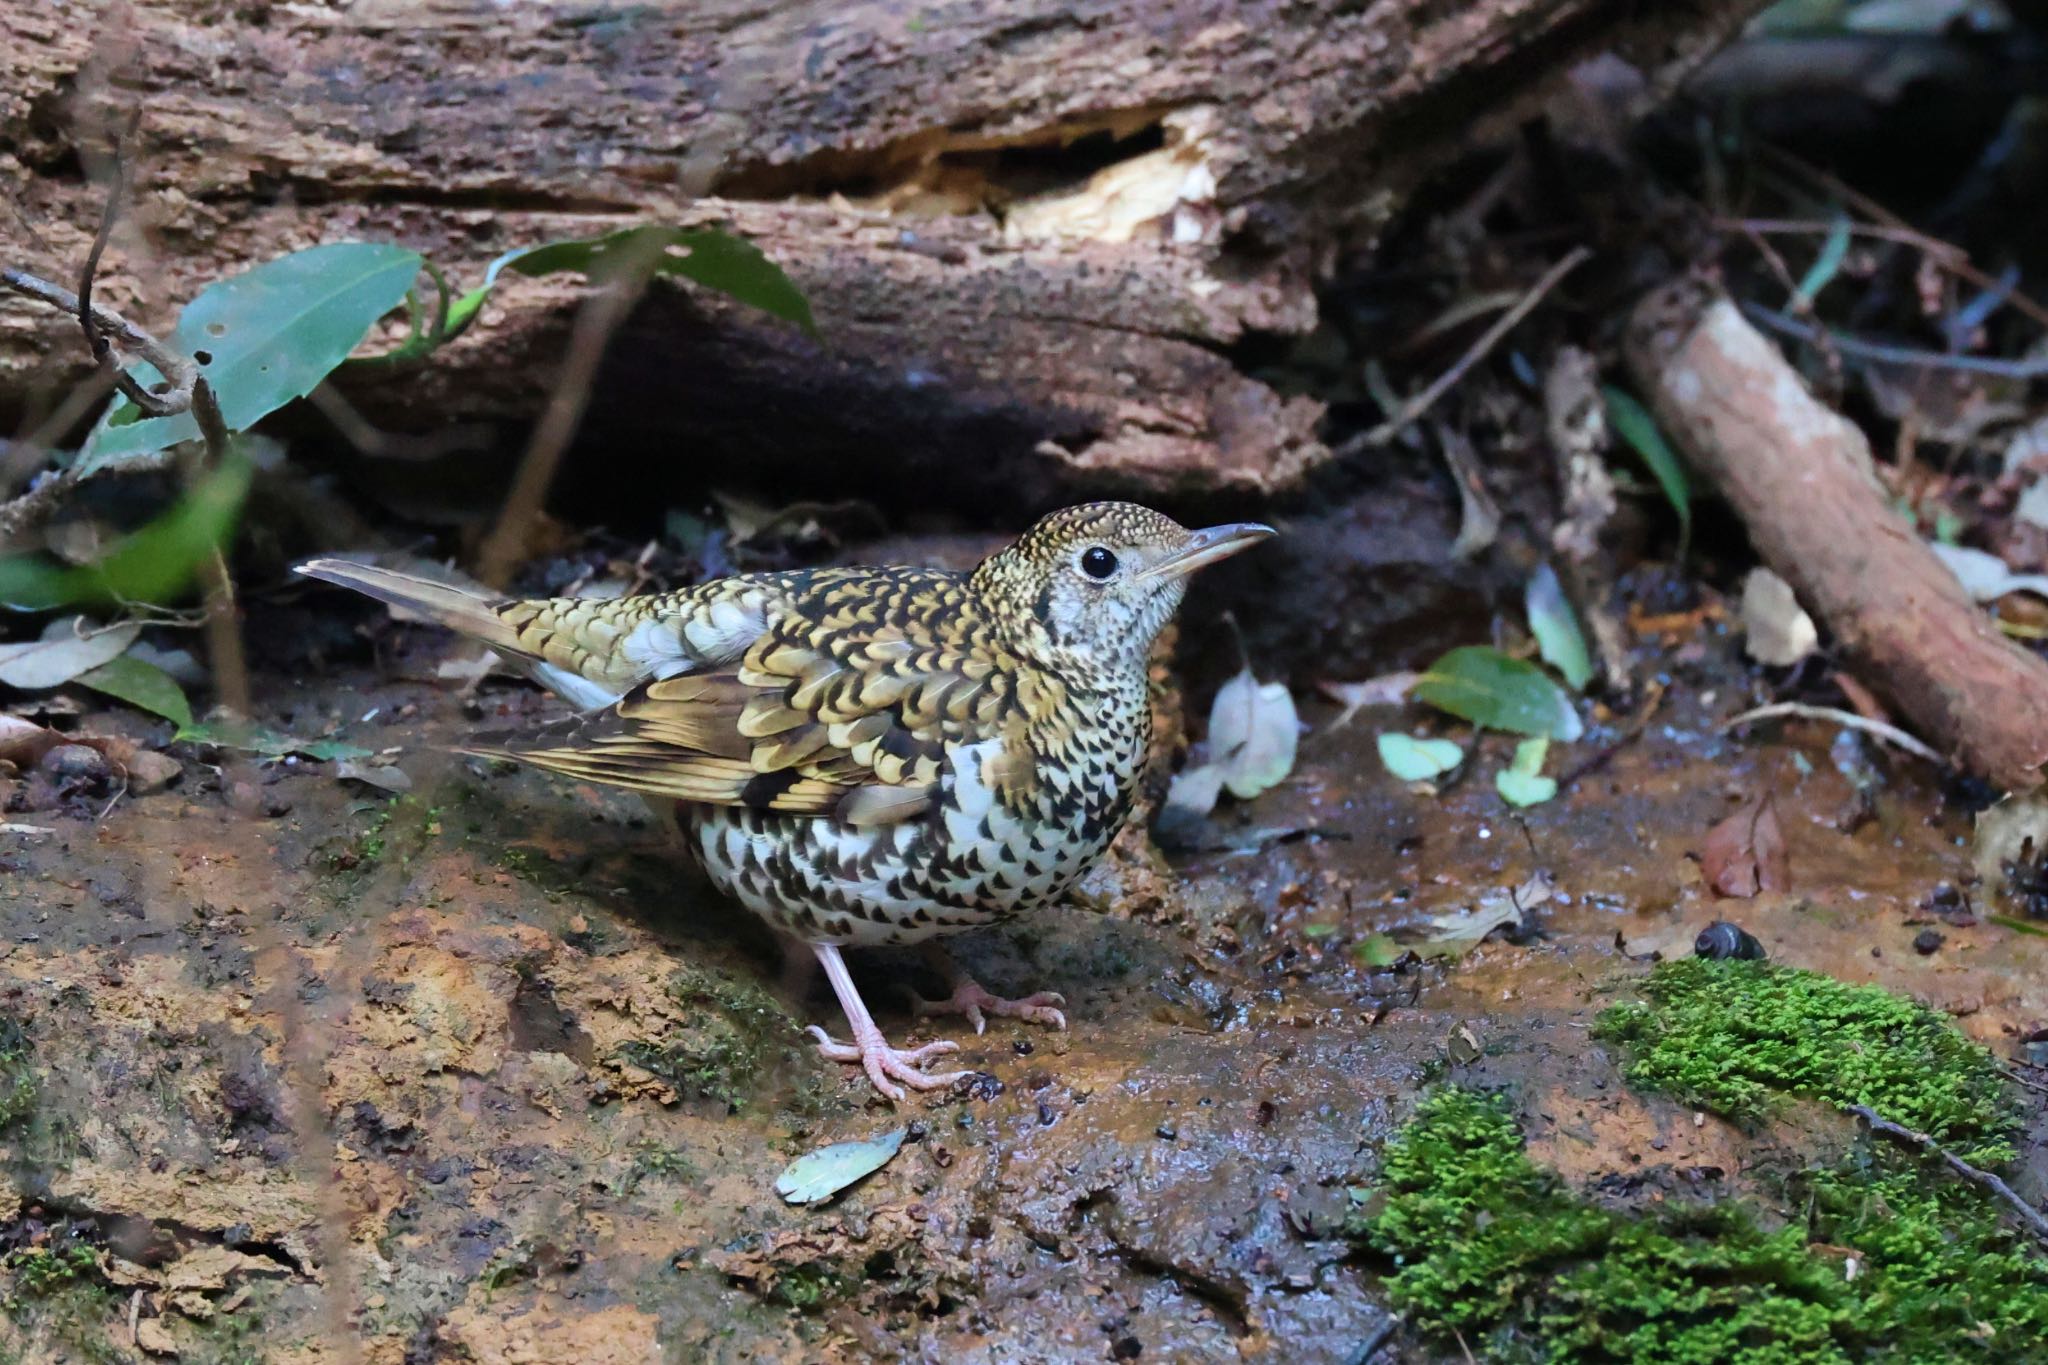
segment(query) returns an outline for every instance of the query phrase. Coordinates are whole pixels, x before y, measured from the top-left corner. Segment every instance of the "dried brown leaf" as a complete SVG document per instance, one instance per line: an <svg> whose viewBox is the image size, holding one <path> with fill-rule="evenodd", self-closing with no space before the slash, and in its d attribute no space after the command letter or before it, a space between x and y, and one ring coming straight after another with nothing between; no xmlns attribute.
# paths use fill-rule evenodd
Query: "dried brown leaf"
<svg viewBox="0 0 2048 1365"><path fill-rule="evenodd" d="M1750 898L1762 892L1783 892L1791 890L1789 858L1771 795L1766 793L1749 802L1708 831L1701 855L1702 868L1709 886L1721 897Z"/></svg>

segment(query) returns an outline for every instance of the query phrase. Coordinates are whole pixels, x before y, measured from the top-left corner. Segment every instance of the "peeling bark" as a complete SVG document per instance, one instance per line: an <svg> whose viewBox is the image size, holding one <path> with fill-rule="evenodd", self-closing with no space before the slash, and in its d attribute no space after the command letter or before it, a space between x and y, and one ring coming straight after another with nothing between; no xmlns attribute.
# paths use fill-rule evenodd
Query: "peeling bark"
<svg viewBox="0 0 2048 1365"><path fill-rule="evenodd" d="M1872 683L1935 745L1968 769L2010 790L2039 786L2048 757L2048 664L2008 641L1888 502L1861 430L1815 400L1776 347L1753 328L1722 293L1692 281L1680 281L1645 298L1631 320L1627 361L1665 429L1738 511L1764 561L1790 584Z"/></svg>
<svg viewBox="0 0 2048 1365"><path fill-rule="evenodd" d="M1752 0L1698 0L1641 10L1581 0L1276 4L1253 10L1209 0L1063 6L971 0L923 7L834 3L503 6L478 0L365 0L347 7L170 0L107 9L0 0L0 188L43 241L31 256L62 274L82 258L100 202L74 151L140 101L136 204L100 286L109 301L159 325L208 278L324 238L383 237L421 246L459 283L506 247L643 220L727 220L782 262L812 297L825 340L817 346L723 311L661 299L644 308L634 342L645 373L681 376L688 402L614 372L638 442L690 439L694 458L886 472L932 497L968 490L1036 501L1085 489L1182 499L1282 489L1323 458L1316 402L1282 396L1235 366L1227 349L1249 331L1306 331L1316 316L1311 284L1335 247L1371 236L1416 182L1476 136L1526 117L1552 77L1584 53L1621 42L1665 81L1702 58ZM528 418L559 354L560 287L518 281L495 319L416 376L361 387L372 415L414 429L453 417ZM61 321L0 303L0 396L38 375L76 376L77 347Z"/></svg>

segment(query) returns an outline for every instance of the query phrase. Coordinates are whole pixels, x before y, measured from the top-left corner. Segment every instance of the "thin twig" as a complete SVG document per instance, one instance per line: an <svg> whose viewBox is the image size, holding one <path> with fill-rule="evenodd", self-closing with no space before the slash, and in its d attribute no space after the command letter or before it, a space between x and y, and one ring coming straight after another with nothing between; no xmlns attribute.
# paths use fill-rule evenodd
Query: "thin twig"
<svg viewBox="0 0 2048 1365"><path fill-rule="evenodd" d="M105 334L116 336L165 376L165 386L154 394L124 372L113 371L113 383L149 417L173 416L191 409L193 383L199 374L195 361L169 348L119 314L99 305L89 311L94 323ZM0 285L50 305L67 314L77 315L80 301L71 291L19 269L0 270Z"/></svg>
<svg viewBox="0 0 2048 1365"><path fill-rule="evenodd" d="M1464 353L1430 385L1404 402L1401 408L1380 424L1339 444L1335 453L1340 456L1350 456L1368 448L1387 444L1425 413L1514 327L1520 323L1569 273L1592 256L1590 248L1578 246L1548 269L1521 299L1470 345Z"/></svg>
<svg viewBox="0 0 2048 1365"><path fill-rule="evenodd" d="M1938 765L1948 767L1948 761L1929 745L1894 725L1842 709L1794 702L1780 702L1752 709L1723 722L1718 728L1722 734L1747 723L1773 718L1792 717L1825 721L1865 732Z"/></svg>
<svg viewBox="0 0 2048 1365"><path fill-rule="evenodd" d="M1837 199L1882 225L1893 239L1940 258L1944 266L1963 279L1982 288L1991 287L1993 278L1972 264L1963 249L1919 231L1879 201L1861 193L1835 175L1783 149L1767 144L1759 144L1756 149L1764 160L1776 163L1780 169L1809 179ZM2048 327L2048 308L2016 290L2008 300L2014 308L2039 324Z"/></svg>
<svg viewBox="0 0 2048 1365"><path fill-rule="evenodd" d="M587 408L596 374L611 337L643 293L667 244L652 233L622 249L615 274L582 304L575 320L564 365L528 445L496 525L480 552L477 577L490 588L502 588L508 581L531 524L542 510L549 487Z"/></svg>
<svg viewBox="0 0 2048 1365"><path fill-rule="evenodd" d="M143 109L139 104L132 112L127 126L116 142L113 158L113 178L94 239L80 274L76 314L94 363L103 369L108 367L112 358L108 342L97 326L91 305L92 291L100 261L125 200L129 184L128 144L139 127Z"/></svg>
<svg viewBox="0 0 2048 1365"><path fill-rule="evenodd" d="M1832 346L1845 355L1872 362L1917 368L1956 371L2029 381L2048 375L2048 355L2019 360L1957 355L1873 341L1834 329L1823 330L1752 302L1742 302L1739 308L1746 317L1768 329L1812 344Z"/></svg>
<svg viewBox="0 0 2048 1365"><path fill-rule="evenodd" d="M207 646L217 700L236 716L245 717L251 714L252 701L245 654L239 628L235 588L222 551L216 545L201 560L197 569L205 605ZM203 377L194 386L193 411L205 442L205 468L219 469L228 454L229 434L212 387ZM187 486L195 486L201 474L200 468L187 468Z"/></svg>
<svg viewBox="0 0 2048 1365"><path fill-rule="evenodd" d="M1873 1132L1913 1145L1940 1158L1951 1170L1992 1193L2009 1205L2021 1218L2038 1239L2048 1243L2048 1218L2014 1190L1998 1175L1975 1166L1950 1152L1928 1135L1914 1131L1881 1116L1867 1105L1852 1105L1846 1110L1861 1118Z"/></svg>

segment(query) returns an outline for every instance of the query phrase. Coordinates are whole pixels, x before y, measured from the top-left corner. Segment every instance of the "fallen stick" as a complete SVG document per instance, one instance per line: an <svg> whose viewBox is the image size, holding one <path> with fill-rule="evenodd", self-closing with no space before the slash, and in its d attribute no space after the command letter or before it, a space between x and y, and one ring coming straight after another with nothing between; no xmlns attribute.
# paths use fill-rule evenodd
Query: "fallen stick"
<svg viewBox="0 0 2048 1365"><path fill-rule="evenodd" d="M1717 288L1689 278L1656 290L1639 304L1630 322L1626 350L1629 369L1666 432L1739 513L1764 561L1787 581L1869 680L1932 746L2000 787L2026 791L2040 785L2048 758L2048 665L2007 640L1886 499L1861 430L1813 398L1785 358Z"/></svg>
<svg viewBox="0 0 2048 1365"><path fill-rule="evenodd" d="M2048 1242L2048 1218L1996 1174L1979 1168L1950 1152L1928 1135L1907 1128L1878 1114L1870 1106L1852 1105L1846 1110L1864 1121L1873 1132L1915 1147L1940 1159L1955 1173L1985 1189L2004 1202L2021 1218L2036 1237Z"/></svg>

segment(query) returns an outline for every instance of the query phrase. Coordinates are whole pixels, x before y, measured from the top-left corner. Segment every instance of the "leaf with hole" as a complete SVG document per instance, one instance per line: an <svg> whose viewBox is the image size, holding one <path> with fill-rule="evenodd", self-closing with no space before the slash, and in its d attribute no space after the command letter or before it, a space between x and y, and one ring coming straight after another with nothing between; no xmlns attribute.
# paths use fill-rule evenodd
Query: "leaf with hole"
<svg viewBox="0 0 2048 1365"><path fill-rule="evenodd" d="M1538 667L1487 646L1463 646L1445 653L1419 677L1412 694L1423 702L1485 728L1570 742L1580 737L1584 726L1565 691Z"/></svg>
<svg viewBox="0 0 2048 1365"><path fill-rule="evenodd" d="M1553 568L1546 562L1539 565L1525 587L1525 606L1531 630L1537 641L1542 658L1556 669L1575 690L1583 690L1592 677L1593 667L1587 644L1575 613Z"/></svg>
<svg viewBox="0 0 2048 1365"><path fill-rule="evenodd" d="M1602 386L1610 426L1637 454L1648 468L1677 514L1680 524L1680 558L1684 557L1691 536L1692 516L1689 481L1679 457L1666 440L1652 414L1632 395L1614 386Z"/></svg>
<svg viewBox="0 0 2048 1365"><path fill-rule="evenodd" d="M450 338L471 324L506 270L531 278L572 270L600 284L631 268L683 278L796 325L814 336L817 329L806 298L785 273L750 241L715 227L687 228L644 225L593 238L556 241L506 252L488 265L483 283L454 301L445 324Z"/></svg>
<svg viewBox="0 0 2048 1365"><path fill-rule="evenodd" d="M199 361L230 431L244 431L270 412L311 391L348 357L376 322L405 299L424 261L419 253L393 245L343 241L285 255L208 286L186 306L167 344ZM78 463L79 473L89 473L121 459L151 453L200 436L192 413L148 419L125 398L113 406L89 436ZM140 363L131 372L146 387L162 380L153 367Z"/></svg>
<svg viewBox="0 0 2048 1365"><path fill-rule="evenodd" d="M163 604L176 600L191 584L200 564L228 541L246 495L252 471L249 460L232 450L226 460L160 517L118 542L104 558L94 565L68 566L34 553L0 559L0 604L24 610L46 610L69 605Z"/></svg>

